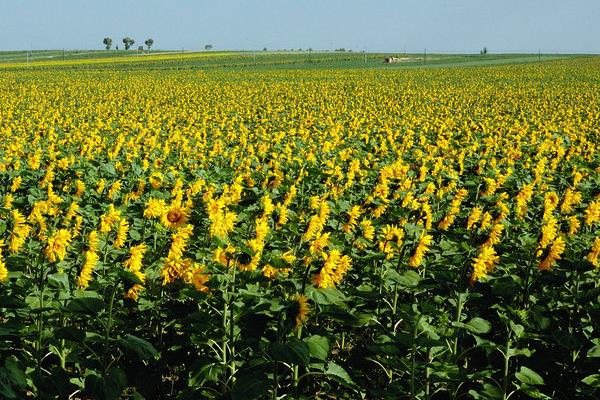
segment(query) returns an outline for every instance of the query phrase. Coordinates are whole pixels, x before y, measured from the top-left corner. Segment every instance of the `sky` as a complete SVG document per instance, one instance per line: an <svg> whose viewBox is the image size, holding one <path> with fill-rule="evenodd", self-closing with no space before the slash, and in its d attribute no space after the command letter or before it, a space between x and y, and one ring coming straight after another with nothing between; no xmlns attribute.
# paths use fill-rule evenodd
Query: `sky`
<svg viewBox="0 0 600 400"><path fill-rule="evenodd" d="M154 38L154 48L196 50L212 43L214 50L292 49L307 48L318 50L341 48L372 52L422 52L477 53L485 46L491 52L600 53L600 0L411 0L236 0L162 0L0 0L0 50L51 49L103 49L102 39L108 36L122 48L122 37L131 36L139 46L149 37Z"/></svg>

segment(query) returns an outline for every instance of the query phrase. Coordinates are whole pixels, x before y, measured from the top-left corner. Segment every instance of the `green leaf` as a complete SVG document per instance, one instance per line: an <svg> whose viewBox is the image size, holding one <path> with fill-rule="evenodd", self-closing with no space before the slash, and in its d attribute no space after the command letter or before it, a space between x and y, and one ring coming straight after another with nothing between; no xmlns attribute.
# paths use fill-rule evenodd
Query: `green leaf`
<svg viewBox="0 0 600 400"><path fill-rule="evenodd" d="M491 329L491 323L486 320L479 317L475 317L467 322L464 327L468 330L474 333L481 334L488 333Z"/></svg>
<svg viewBox="0 0 600 400"><path fill-rule="evenodd" d="M600 374L592 374L582 379L582 382L590 386L595 388L599 388L600 386Z"/></svg>
<svg viewBox="0 0 600 400"><path fill-rule="evenodd" d="M69 282L68 277L66 273L54 273L56 274L51 274L47 276L49 286L56 288L60 290L67 291L69 290Z"/></svg>
<svg viewBox="0 0 600 400"><path fill-rule="evenodd" d="M130 400L145 400L145 399L141 394L136 391L136 392L130 395Z"/></svg>
<svg viewBox="0 0 600 400"><path fill-rule="evenodd" d="M529 357L533 354L531 350L527 348L519 349L514 348L510 348L508 351L508 354L510 357L515 356L524 356Z"/></svg>
<svg viewBox="0 0 600 400"><path fill-rule="evenodd" d="M101 167L107 175L112 176L116 176L117 174L115 168L113 164L109 162L102 165L102 167Z"/></svg>
<svg viewBox="0 0 600 400"><path fill-rule="evenodd" d="M538 399L549 400L553 400L552 398L546 395L541 392L536 388L527 386L528 387L522 387L521 389L524 393L530 397Z"/></svg>
<svg viewBox="0 0 600 400"><path fill-rule="evenodd" d="M248 371L240 370L236 375L236 380L232 388L231 397L232 400L250 400L263 398L271 386L271 381L268 377L267 374L261 371Z"/></svg>
<svg viewBox="0 0 600 400"><path fill-rule="evenodd" d="M316 304L323 305L343 305L346 300L345 296L336 288L316 288L309 286L306 291L307 296Z"/></svg>
<svg viewBox="0 0 600 400"><path fill-rule="evenodd" d="M416 272L412 270L408 270L402 274L397 275L394 280L402 287L406 287L408 288L415 287L419 284L422 279L420 275Z"/></svg>
<svg viewBox="0 0 600 400"><path fill-rule="evenodd" d="M123 391L127 385L127 381L125 373L120 368L112 368L105 377L91 374L86 377L85 382L85 392L100 400L115 400L120 398Z"/></svg>
<svg viewBox="0 0 600 400"><path fill-rule="evenodd" d="M129 235L132 240L137 241L142 240L141 235L137 230L133 230L133 229L129 231Z"/></svg>
<svg viewBox="0 0 600 400"><path fill-rule="evenodd" d="M588 350L587 355L588 358L593 358L600 357L600 345L597 345Z"/></svg>
<svg viewBox="0 0 600 400"><path fill-rule="evenodd" d="M430 324L424 318L420 318L418 321L418 328L423 332L427 333L427 337L435 340L439 339L439 336L436 331L435 327Z"/></svg>
<svg viewBox="0 0 600 400"><path fill-rule="evenodd" d="M324 373L327 376L335 378L339 382L348 386L353 386L354 383L350 376L343 367L333 362L328 362Z"/></svg>
<svg viewBox="0 0 600 400"><path fill-rule="evenodd" d="M213 237L212 238L213 242L220 248L226 248L228 244L228 239L225 237L221 237L215 236Z"/></svg>
<svg viewBox="0 0 600 400"><path fill-rule="evenodd" d="M18 394L14 391L5 371L3 368L0 368L0 394L1 398L6 399L16 399Z"/></svg>
<svg viewBox="0 0 600 400"><path fill-rule="evenodd" d="M154 358L158 353L158 352L151 343L141 338L131 335L126 335L125 339L121 339L119 342L122 347L135 353L143 360Z"/></svg>
<svg viewBox="0 0 600 400"><path fill-rule="evenodd" d="M322 361L326 360L329 353L330 347L329 342L327 338L319 335L314 335L304 339L308 346L310 354L310 356L314 358Z"/></svg>
<svg viewBox="0 0 600 400"><path fill-rule="evenodd" d="M12 356L4 361L4 368L0 368L0 397L8 399L24 398L24 394L22 392L23 397L19 396L19 392L25 389L27 385L27 379L25 373L20 368L14 356Z"/></svg>
<svg viewBox="0 0 600 400"><path fill-rule="evenodd" d="M270 351L271 355L274 360L294 364L305 366L309 364L310 360L310 351L308 345L304 342L294 337L289 339L286 343L272 343Z"/></svg>
<svg viewBox="0 0 600 400"><path fill-rule="evenodd" d="M27 382L25 373L20 369L16 359L14 356L5 360L5 367L13 383L22 388L26 387Z"/></svg>
<svg viewBox="0 0 600 400"><path fill-rule="evenodd" d="M515 334L517 338L519 338L523 335L524 331L524 327L522 325L518 324L516 324L511 321L510 324L511 329Z"/></svg>
<svg viewBox="0 0 600 400"><path fill-rule="evenodd" d="M494 385L485 383L483 386L483 390L479 393L472 389L468 392L472 397L477 400L482 399L488 400L497 399L502 399L503 395L500 389Z"/></svg>
<svg viewBox="0 0 600 400"><path fill-rule="evenodd" d="M82 342L85 338L85 332L75 328L71 327L62 327L54 330L54 339L64 339L76 342Z"/></svg>
<svg viewBox="0 0 600 400"><path fill-rule="evenodd" d="M218 382L218 381L224 370L227 366L224 366L221 362L217 362L210 358L206 357L201 357L193 363L189 371L188 385L195 386L202 386L206 382Z"/></svg>
<svg viewBox="0 0 600 400"><path fill-rule="evenodd" d="M519 283L519 278L513 275L509 275L490 280L490 282L492 289L492 293L497 296L509 298L515 296L521 290L521 286Z"/></svg>
<svg viewBox="0 0 600 400"><path fill-rule="evenodd" d="M27 303L20 299L19 299L14 296L0 296L0 308L11 308L9 309L18 308L25 308L27 305Z"/></svg>
<svg viewBox="0 0 600 400"><path fill-rule="evenodd" d="M105 305L104 301L101 299L93 297L82 297L73 299L64 307L64 311L74 313L80 313L92 315L96 314L103 309L104 309Z"/></svg>
<svg viewBox="0 0 600 400"><path fill-rule="evenodd" d="M122 280L131 284L139 284L139 285L143 284L139 277L132 272L128 270L123 269L119 271L118 275Z"/></svg>
<svg viewBox="0 0 600 400"><path fill-rule="evenodd" d="M516 378L523 383L530 385L543 385L544 383L543 378L539 374L532 370L524 366L522 366L519 372L515 373Z"/></svg>

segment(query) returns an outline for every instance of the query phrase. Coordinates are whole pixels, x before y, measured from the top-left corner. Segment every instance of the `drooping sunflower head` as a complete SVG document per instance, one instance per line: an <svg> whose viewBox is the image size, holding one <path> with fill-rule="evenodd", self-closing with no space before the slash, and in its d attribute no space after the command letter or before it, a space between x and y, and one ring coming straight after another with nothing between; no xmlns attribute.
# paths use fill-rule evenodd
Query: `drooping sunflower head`
<svg viewBox="0 0 600 400"><path fill-rule="evenodd" d="M310 312L310 308L308 304L308 298L304 295L300 294L292 297L292 303L290 306L291 315L292 315L295 321L295 327L297 328L305 324L308 319Z"/></svg>

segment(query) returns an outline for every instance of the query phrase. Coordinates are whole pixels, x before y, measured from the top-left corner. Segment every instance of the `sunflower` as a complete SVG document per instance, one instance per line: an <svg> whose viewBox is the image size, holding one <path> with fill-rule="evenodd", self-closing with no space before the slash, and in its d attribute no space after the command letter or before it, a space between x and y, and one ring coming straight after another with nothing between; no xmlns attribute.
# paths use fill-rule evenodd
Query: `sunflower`
<svg viewBox="0 0 600 400"><path fill-rule="evenodd" d="M293 300L295 304L291 304L295 312L295 317L296 327L298 328L303 325L308 319L310 312L310 308L308 304L308 298L304 295L296 295Z"/></svg>
<svg viewBox="0 0 600 400"><path fill-rule="evenodd" d="M596 237L593 244L592 248L590 252L586 257L586 261L587 259L593 265L597 267L600 267L600 263L598 259L598 257L600 253L600 237Z"/></svg>
<svg viewBox="0 0 600 400"><path fill-rule="evenodd" d="M65 257L67 248L70 243L72 239L71 235L69 231L65 229L60 229L51 236L48 240L47 246L45 247L44 252L47 259L51 262L62 261Z"/></svg>
<svg viewBox="0 0 600 400"><path fill-rule="evenodd" d="M538 266L540 270L544 270L549 271L557 260L561 259L561 256L565 249L566 245L564 241L561 237L557 237L550 247L550 251L543 261Z"/></svg>
<svg viewBox="0 0 600 400"><path fill-rule="evenodd" d="M179 204L173 204L166 210L162 216L161 221L164 226L168 228L174 229L179 227L185 224L189 217L189 210Z"/></svg>
<svg viewBox="0 0 600 400"><path fill-rule="evenodd" d="M0 241L0 282L6 281L8 278L8 271L4 262L2 254L2 247L4 246L4 242L1 238Z"/></svg>

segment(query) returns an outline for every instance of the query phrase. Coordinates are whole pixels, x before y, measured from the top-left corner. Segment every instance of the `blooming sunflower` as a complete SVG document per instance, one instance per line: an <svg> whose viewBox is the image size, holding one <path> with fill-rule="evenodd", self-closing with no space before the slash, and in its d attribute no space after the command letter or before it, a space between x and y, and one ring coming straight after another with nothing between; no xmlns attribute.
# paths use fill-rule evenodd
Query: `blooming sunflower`
<svg viewBox="0 0 600 400"><path fill-rule="evenodd" d="M189 217L189 210L179 204L173 204L167 209L165 211L161 219L162 224L166 227L172 229L178 228L186 223Z"/></svg>

